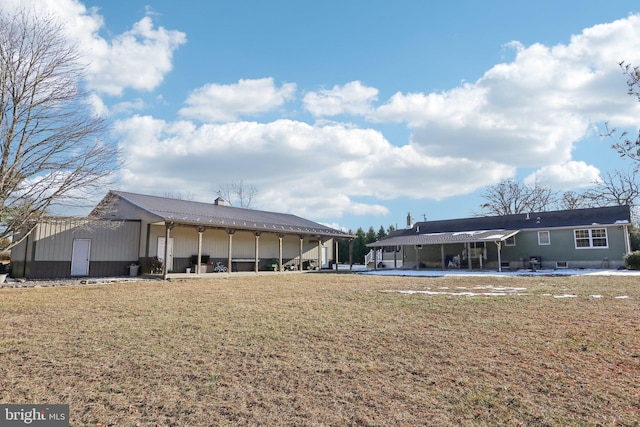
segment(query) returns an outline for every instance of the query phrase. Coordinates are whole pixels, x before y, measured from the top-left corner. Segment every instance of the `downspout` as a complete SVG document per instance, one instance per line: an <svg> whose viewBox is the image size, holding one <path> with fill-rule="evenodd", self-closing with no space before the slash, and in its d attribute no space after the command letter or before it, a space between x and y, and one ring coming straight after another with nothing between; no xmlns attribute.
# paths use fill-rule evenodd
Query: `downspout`
<svg viewBox="0 0 640 427"><path fill-rule="evenodd" d="M625 240L626 254L632 253L631 252L631 250L630 237L628 229L628 225L624 225L623 228L625 236Z"/></svg>

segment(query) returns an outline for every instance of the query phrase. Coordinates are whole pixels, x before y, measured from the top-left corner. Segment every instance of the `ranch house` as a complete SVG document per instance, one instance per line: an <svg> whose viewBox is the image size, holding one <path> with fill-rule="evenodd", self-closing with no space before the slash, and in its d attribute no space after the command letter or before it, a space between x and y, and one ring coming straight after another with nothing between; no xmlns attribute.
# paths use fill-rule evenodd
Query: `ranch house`
<svg viewBox="0 0 640 427"><path fill-rule="evenodd" d="M537 268L551 269L570 268L618 268L624 265L624 256L630 252L629 228L631 224L629 206L607 207L521 214L419 222L415 224L408 223L407 229L398 230L367 246L372 248L366 261L374 268L439 268L492 269L500 271L504 268L508 269Z"/></svg>

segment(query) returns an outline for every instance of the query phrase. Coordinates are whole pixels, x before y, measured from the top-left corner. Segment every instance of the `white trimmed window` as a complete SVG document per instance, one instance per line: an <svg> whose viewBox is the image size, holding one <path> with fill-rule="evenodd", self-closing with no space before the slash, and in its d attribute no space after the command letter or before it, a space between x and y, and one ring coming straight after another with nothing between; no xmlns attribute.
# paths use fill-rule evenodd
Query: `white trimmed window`
<svg viewBox="0 0 640 427"><path fill-rule="evenodd" d="M541 245L550 245L550 232L548 231L538 231L538 244Z"/></svg>
<svg viewBox="0 0 640 427"><path fill-rule="evenodd" d="M505 240L505 246L516 246L516 244L515 235L510 237L506 239Z"/></svg>
<svg viewBox="0 0 640 427"><path fill-rule="evenodd" d="M598 248L608 248L608 244L607 231L605 228L598 228L596 229L584 229L574 230L575 244L576 249Z"/></svg>

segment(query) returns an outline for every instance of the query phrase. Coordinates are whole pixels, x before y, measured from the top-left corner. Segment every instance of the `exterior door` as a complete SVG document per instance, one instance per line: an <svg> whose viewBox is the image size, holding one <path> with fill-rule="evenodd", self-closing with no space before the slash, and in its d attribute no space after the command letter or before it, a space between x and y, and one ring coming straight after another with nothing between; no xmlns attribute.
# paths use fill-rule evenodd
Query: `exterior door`
<svg viewBox="0 0 640 427"><path fill-rule="evenodd" d="M74 239L72 248L71 271L71 276L87 276L89 272L89 264L91 240L89 239Z"/></svg>
<svg viewBox="0 0 640 427"><path fill-rule="evenodd" d="M167 268L167 272L172 271L173 269L173 247L174 239L169 237L168 254L168 259L166 263ZM157 257L160 261L164 262L165 252L165 241L166 241L165 237L158 237L158 246Z"/></svg>
<svg viewBox="0 0 640 427"><path fill-rule="evenodd" d="M328 247L323 246L322 249L322 253L321 255L322 257L321 261L322 263L321 267L324 268L328 268L329 266Z"/></svg>

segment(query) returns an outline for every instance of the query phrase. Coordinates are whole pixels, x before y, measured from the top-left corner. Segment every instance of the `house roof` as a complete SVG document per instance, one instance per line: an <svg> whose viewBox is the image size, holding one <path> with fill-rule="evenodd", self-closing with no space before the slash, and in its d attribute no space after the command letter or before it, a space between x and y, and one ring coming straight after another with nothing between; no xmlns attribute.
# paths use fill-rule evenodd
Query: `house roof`
<svg viewBox="0 0 640 427"><path fill-rule="evenodd" d="M308 234L332 237L352 238L352 235L294 215L242 208L215 204L184 200L111 190L102 203L113 197L118 197L158 218L158 222L207 226L211 227L235 229L291 234Z"/></svg>
<svg viewBox="0 0 640 427"><path fill-rule="evenodd" d="M630 224L630 206L614 206L609 207L555 211L497 216L491 216L446 220L418 222L411 229L399 230L373 243L366 245L372 247L406 245L460 243L488 241L502 241L525 229L548 229L566 227L588 227L596 225Z"/></svg>

